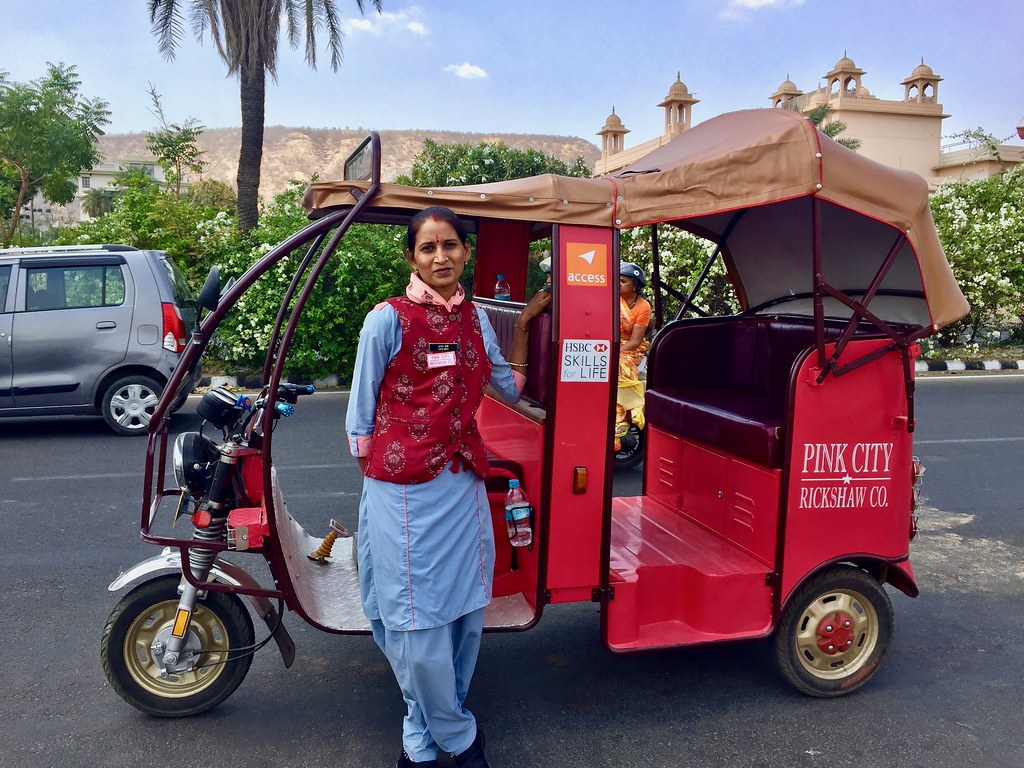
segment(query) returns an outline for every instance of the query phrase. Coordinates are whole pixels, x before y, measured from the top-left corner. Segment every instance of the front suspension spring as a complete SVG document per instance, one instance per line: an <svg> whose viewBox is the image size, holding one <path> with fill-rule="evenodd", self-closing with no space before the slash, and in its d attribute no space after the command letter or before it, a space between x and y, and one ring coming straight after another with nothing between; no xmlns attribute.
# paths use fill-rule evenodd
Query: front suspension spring
<svg viewBox="0 0 1024 768"><path fill-rule="evenodd" d="M194 575L201 581L206 579L209 573L217 554L216 550L203 547L189 548L189 559ZM214 518L209 525L203 528L195 528L193 532L193 540L200 542L221 542L225 540L226 518Z"/></svg>

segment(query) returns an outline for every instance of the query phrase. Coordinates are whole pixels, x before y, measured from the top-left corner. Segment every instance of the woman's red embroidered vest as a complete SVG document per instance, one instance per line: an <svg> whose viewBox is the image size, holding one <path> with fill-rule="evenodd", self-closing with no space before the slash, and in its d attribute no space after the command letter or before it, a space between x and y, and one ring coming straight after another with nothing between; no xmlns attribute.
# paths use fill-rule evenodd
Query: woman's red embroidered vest
<svg viewBox="0 0 1024 768"><path fill-rule="evenodd" d="M478 315L472 303L466 300L451 310L431 304L416 304L403 296L387 301L397 312L402 331L401 349L385 369L378 396L374 434L371 439L364 472L368 477L399 484L423 483L436 477L458 453L479 476L487 478L488 468L484 445L474 418L490 376L492 365L486 353Z"/></svg>

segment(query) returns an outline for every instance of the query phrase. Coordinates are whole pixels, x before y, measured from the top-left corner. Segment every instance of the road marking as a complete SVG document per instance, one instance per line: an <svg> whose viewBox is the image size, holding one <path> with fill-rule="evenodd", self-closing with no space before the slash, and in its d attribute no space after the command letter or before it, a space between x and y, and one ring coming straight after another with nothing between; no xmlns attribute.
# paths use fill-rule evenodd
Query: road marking
<svg viewBox="0 0 1024 768"><path fill-rule="evenodd" d="M952 439L922 440L915 440L913 445L942 444L975 443L1000 442L1019 442L1024 441L1024 437L996 437L992 438L974 438Z"/></svg>

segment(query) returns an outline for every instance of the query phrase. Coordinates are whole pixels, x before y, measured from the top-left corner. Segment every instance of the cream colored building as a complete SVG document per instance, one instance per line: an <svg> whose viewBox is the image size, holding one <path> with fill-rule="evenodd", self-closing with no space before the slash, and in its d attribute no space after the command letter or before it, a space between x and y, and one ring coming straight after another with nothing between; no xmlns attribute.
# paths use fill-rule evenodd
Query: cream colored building
<svg viewBox="0 0 1024 768"><path fill-rule="evenodd" d="M922 61L900 84L903 88L902 99L883 99L869 91L864 82L866 72L845 54L824 76L817 89L805 93L788 78L769 97L772 108L789 109L807 113L824 104L830 106L829 119L847 124L842 136L860 140L860 154L891 166L911 170L925 178L933 189L945 179L964 180L989 177L1003 167L1024 161L1024 147L1001 144L997 155L988 147L971 147L966 142L943 147L942 121L948 117L939 99L939 84L943 79ZM598 134L602 139L602 155L595 167L595 176L612 173L637 160L692 125L692 106L698 103L678 76L667 97L659 106L665 108L665 131L663 135L627 150L623 138L628 130L614 110Z"/></svg>
<svg viewBox="0 0 1024 768"><path fill-rule="evenodd" d="M54 205L45 200L40 192L33 200L22 207L20 219L23 223L28 224L37 229L46 229L57 224L70 225L91 219L83 209L83 201L90 191L96 189L103 190L108 188L112 190L117 187L117 179L120 174L128 170L138 170L151 177L163 188L167 187L165 175L162 167L151 157L133 157L117 162L103 162L81 172L77 180L77 187L74 200L66 206ZM182 191L187 191L191 184L186 176L181 185Z"/></svg>

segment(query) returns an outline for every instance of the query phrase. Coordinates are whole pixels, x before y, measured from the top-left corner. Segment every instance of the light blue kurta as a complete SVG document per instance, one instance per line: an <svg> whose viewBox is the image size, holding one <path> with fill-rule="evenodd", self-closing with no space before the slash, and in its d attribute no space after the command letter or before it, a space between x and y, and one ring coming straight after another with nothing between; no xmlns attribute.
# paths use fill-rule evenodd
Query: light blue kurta
<svg viewBox="0 0 1024 768"><path fill-rule="evenodd" d="M453 474L450 463L436 478L421 484L402 485L365 477L359 510L358 537L359 576L364 613L372 620L380 620L388 630L424 629L442 626L490 603L494 562L494 535L484 481L468 468ZM378 392L386 367L401 348L401 330L396 311L387 303L368 313L361 332L345 426L353 454L359 455L357 442L373 433ZM501 354L497 339L485 313L477 307L485 348L493 366L489 384L498 396L512 404L520 399L511 368Z"/></svg>

